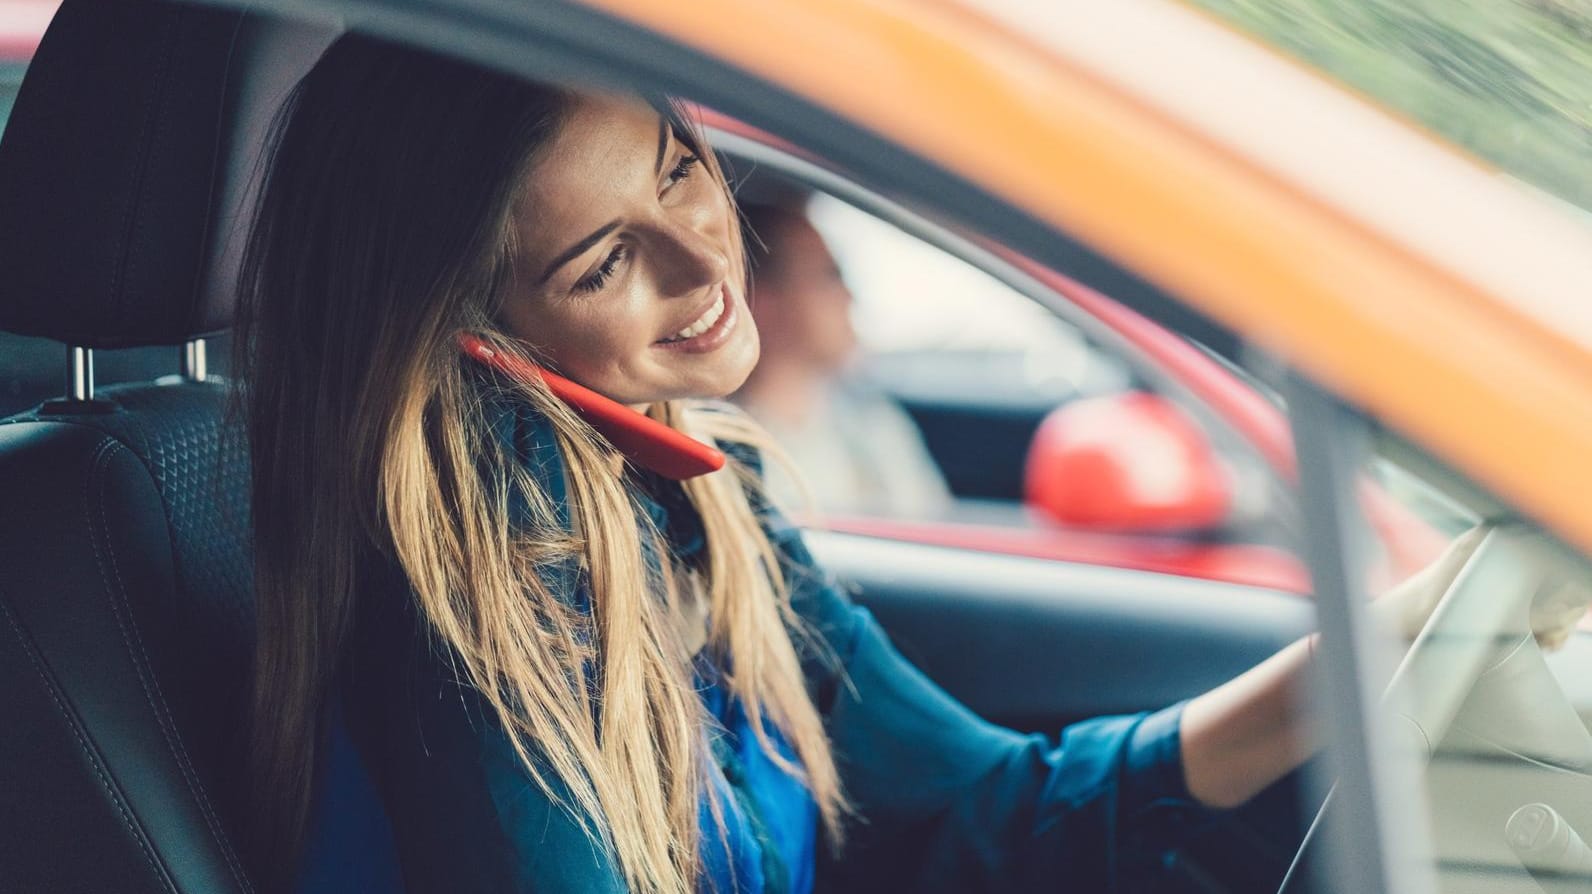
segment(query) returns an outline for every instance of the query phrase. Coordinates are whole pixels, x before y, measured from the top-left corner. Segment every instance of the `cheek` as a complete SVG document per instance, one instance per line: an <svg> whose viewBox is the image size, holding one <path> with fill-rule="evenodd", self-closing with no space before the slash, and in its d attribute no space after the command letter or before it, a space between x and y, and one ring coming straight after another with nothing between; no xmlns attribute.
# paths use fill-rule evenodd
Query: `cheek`
<svg viewBox="0 0 1592 894"><path fill-rule="evenodd" d="M647 378L648 356L656 324L647 314L648 298L645 288L637 287L630 290L572 299L542 315L541 345L550 362L567 377L602 393L623 400L633 398L639 382Z"/></svg>
<svg viewBox="0 0 1592 894"><path fill-rule="evenodd" d="M589 375L625 365L628 359L645 347L645 340L637 337L634 323L617 314L582 313L552 323L547 330L546 351L553 362L572 376Z"/></svg>
<svg viewBox="0 0 1592 894"><path fill-rule="evenodd" d="M588 359L609 357L617 351L615 335L622 330L606 319L601 307L593 301L581 298L572 298L565 301L534 299L538 304L527 303L505 309L503 317L509 333L537 347L550 364L568 372Z"/></svg>

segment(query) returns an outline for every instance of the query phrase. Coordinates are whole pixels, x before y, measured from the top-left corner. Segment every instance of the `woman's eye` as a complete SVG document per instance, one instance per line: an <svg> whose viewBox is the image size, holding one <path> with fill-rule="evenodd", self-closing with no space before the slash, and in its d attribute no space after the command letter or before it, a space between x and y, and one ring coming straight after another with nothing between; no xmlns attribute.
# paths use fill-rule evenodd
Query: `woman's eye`
<svg viewBox="0 0 1592 894"><path fill-rule="evenodd" d="M575 290L582 292L595 292L601 289L608 281L620 261L624 258L626 251L624 243L617 243L598 268L575 284Z"/></svg>
<svg viewBox="0 0 1592 894"><path fill-rule="evenodd" d="M700 163L699 156L687 154L683 156L666 177L667 185L671 186L689 177L694 166Z"/></svg>

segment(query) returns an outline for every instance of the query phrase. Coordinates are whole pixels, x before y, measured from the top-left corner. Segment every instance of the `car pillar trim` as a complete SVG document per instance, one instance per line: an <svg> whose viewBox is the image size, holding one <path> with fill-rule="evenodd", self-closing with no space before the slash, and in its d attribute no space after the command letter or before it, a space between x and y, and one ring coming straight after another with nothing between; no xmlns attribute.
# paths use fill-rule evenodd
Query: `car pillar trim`
<svg viewBox="0 0 1592 894"><path fill-rule="evenodd" d="M1318 886L1330 878L1334 890L1396 894L1435 894L1427 817L1418 808L1425 802L1407 756L1393 745L1381 689L1393 670L1368 611L1369 600L1364 585L1369 546L1366 523L1355 499L1355 481L1369 453L1367 421L1295 372L1287 380L1287 404L1298 457L1301 505L1314 507L1305 517L1303 549L1315 590L1320 639L1317 669L1318 700L1325 707L1327 762L1337 779L1331 799L1336 804L1322 810L1326 837L1333 841L1331 861L1313 866ZM1286 883L1283 890L1300 890Z"/></svg>

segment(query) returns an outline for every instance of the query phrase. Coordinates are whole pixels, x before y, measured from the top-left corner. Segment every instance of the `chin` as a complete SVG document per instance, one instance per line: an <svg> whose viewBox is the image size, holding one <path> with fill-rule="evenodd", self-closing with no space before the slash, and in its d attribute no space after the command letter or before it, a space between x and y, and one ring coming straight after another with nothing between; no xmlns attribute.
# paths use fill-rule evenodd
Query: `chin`
<svg viewBox="0 0 1592 894"><path fill-rule="evenodd" d="M726 398L740 389L750 376L760 358L760 344L754 333L746 346L737 348L732 357L727 357L722 370L716 370L711 383L705 383L700 393L691 396L706 399L719 399Z"/></svg>
<svg viewBox="0 0 1592 894"><path fill-rule="evenodd" d="M726 398L738 391L750 375L751 367L747 367L743 372L733 376L718 378L713 383L705 383L699 387L691 388L674 399L704 399L713 400Z"/></svg>
<svg viewBox="0 0 1592 894"><path fill-rule="evenodd" d="M754 350L750 361L744 364L721 383L720 387L712 397L719 398L726 398L740 390L745 383L750 377L756 365L758 353Z"/></svg>

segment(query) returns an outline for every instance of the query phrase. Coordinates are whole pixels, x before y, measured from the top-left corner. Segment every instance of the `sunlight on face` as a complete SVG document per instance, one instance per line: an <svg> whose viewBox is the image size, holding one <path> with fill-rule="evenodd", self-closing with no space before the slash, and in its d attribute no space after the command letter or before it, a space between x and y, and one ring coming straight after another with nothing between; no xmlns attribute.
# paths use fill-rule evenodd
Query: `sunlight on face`
<svg viewBox="0 0 1592 894"><path fill-rule="evenodd" d="M515 278L501 316L507 332L530 343L561 373L620 402L637 405L668 399L724 396L740 386L758 359L758 336L735 275L734 217L727 196L702 163L652 108L632 98L587 94L576 101L559 132L534 163L514 215L520 249L515 261Z"/></svg>

